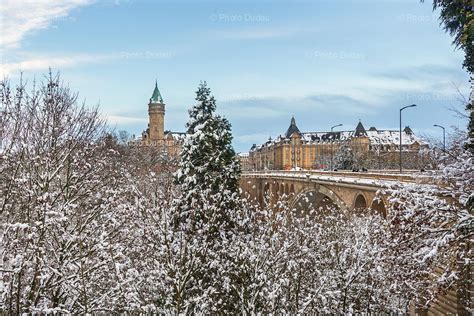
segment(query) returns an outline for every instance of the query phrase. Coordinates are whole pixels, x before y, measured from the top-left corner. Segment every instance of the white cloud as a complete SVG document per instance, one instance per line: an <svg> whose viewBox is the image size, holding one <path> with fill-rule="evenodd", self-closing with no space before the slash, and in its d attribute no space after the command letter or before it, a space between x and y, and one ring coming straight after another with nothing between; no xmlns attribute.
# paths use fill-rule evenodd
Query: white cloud
<svg viewBox="0 0 474 316"><path fill-rule="evenodd" d="M0 9L0 28L2 31L2 35L0 38L0 49L9 49L18 47L26 34L35 30L48 28L55 20L66 18L71 10L84 5L90 4L93 0L3 0Z"/></svg>
<svg viewBox="0 0 474 316"><path fill-rule="evenodd" d="M50 68L56 69L63 68L73 67L79 64L87 63L98 62L112 58L114 56L106 55L100 55L80 54L75 55L64 56L46 57L40 57L32 58L21 61L8 63L4 63L0 64L0 76L6 76L12 74L16 72L25 71L29 71L44 70Z"/></svg>

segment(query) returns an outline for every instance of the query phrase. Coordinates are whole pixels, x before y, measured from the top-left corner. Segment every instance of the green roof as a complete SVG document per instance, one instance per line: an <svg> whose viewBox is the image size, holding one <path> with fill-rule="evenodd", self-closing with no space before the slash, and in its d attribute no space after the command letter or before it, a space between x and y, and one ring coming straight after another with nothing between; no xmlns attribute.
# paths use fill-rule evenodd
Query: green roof
<svg viewBox="0 0 474 316"><path fill-rule="evenodd" d="M157 81L156 81L154 90L151 98L150 99L150 103L163 103L163 99L157 85Z"/></svg>

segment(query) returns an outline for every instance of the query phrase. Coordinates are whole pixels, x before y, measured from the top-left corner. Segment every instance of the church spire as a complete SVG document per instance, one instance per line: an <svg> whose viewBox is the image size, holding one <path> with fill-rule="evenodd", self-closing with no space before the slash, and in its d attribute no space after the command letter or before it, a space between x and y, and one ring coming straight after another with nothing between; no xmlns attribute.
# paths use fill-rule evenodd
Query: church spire
<svg viewBox="0 0 474 316"><path fill-rule="evenodd" d="M150 103L163 103L163 99L157 85L157 79L155 82L155 87L151 98L150 99Z"/></svg>

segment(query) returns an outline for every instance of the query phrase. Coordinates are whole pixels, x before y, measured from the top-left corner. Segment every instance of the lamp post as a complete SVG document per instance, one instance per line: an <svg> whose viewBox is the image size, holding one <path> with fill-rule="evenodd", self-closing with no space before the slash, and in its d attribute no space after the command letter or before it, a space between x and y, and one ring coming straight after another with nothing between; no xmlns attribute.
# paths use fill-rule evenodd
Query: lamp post
<svg viewBox="0 0 474 316"><path fill-rule="evenodd" d="M443 132L443 152L446 152L446 144L445 131L445 127L444 127L440 125L435 124L432 126L442 128Z"/></svg>
<svg viewBox="0 0 474 316"><path fill-rule="evenodd" d="M399 121L400 125L399 136L400 140L399 149L399 153L400 175L402 172L402 112L404 109L417 106L416 104L412 104L401 108L400 110Z"/></svg>
<svg viewBox="0 0 474 316"><path fill-rule="evenodd" d="M333 168L333 143L334 139L332 139L331 144L331 173L334 169ZM333 132L334 128L339 127L344 125L342 124L338 124L336 125L331 127L331 135Z"/></svg>

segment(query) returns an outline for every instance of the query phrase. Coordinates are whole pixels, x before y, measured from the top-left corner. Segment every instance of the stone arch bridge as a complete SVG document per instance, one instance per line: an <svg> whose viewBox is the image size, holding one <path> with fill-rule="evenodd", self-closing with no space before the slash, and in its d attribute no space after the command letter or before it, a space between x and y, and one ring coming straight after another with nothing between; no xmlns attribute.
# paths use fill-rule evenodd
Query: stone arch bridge
<svg viewBox="0 0 474 316"><path fill-rule="evenodd" d="M409 183L429 183L430 179L426 177L403 174L362 173L344 172L310 171L269 171L247 172L242 175L241 186L243 192L248 194L250 198L255 200L262 205L266 196L270 198L270 203L274 202L284 195L289 198L291 207L303 210L311 205L316 207L332 205L342 209L361 209L370 208L385 215L387 202L385 198L377 196L377 191L389 187L394 184L402 182Z"/></svg>

